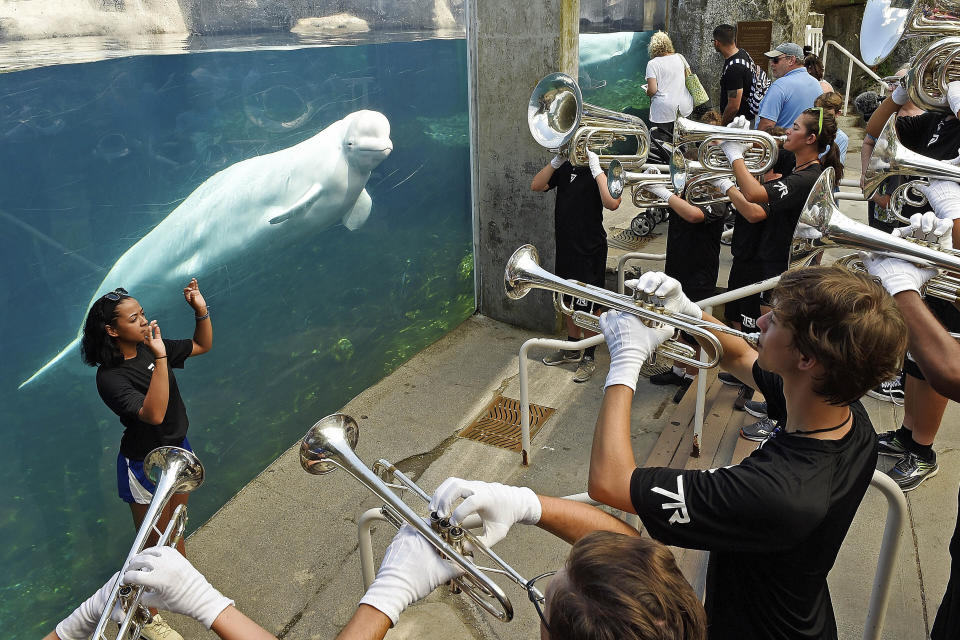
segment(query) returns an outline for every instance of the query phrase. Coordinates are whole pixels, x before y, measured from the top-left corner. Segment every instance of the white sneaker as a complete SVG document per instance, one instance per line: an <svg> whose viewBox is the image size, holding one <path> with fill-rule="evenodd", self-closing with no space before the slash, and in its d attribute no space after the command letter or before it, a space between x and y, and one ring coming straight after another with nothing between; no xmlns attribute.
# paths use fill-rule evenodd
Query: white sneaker
<svg viewBox="0 0 960 640"><path fill-rule="evenodd" d="M158 613L153 616L152 622L141 629L141 637L150 640L184 640L182 636L165 622Z"/></svg>

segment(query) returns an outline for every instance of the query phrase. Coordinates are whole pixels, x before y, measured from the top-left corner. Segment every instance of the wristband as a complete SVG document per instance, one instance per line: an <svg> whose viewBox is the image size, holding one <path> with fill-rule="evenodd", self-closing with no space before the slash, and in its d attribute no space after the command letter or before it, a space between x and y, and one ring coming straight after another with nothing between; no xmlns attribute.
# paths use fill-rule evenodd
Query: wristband
<svg viewBox="0 0 960 640"><path fill-rule="evenodd" d="M160 359L164 359L168 357L165 355L163 356L155 357L155 361Z"/></svg>
<svg viewBox="0 0 960 640"><path fill-rule="evenodd" d="M207 319L210 315L209 309L208 307L207 313L201 316L195 316L195 320L197 321L201 321Z"/></svg>

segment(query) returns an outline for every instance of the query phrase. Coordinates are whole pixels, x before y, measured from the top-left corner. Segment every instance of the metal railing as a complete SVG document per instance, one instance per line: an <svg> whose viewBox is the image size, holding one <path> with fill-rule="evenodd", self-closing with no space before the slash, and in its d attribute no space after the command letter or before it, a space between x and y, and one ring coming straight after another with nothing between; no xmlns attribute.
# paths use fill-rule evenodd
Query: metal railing
<svg viewBox="0 0 960 640"><path fill-rule="evenodd" d="M844 113L848 113L847 106L849 103L849 97L852 79L852 74L853 64L858 65L865 73L876 81L880 88L880 94L885 95L887 90L887 86L882 80L882 78L873 71L860 60L839 44L833 40L829 40L824 43L822 59L825 72L827 67L828 57L830 47L833 46L841 54L846 56L848 60L848 64L843 109Z"/></svg>
<svg viewBox="0 0 960 640"><path fill-rule="evenodd" d="M805 45L810 46L813 53L819 55L820 51L823 46L823 31L822 27L814 27L808 24L805 27Z"/></svg>

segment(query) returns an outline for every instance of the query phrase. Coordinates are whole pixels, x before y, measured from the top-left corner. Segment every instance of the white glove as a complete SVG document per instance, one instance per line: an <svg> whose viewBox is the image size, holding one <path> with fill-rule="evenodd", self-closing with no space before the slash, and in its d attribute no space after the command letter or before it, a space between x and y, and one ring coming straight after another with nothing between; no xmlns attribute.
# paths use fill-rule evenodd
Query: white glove
<svg viewBox="0 0 960 640"><path fill-rule="evenodd" d="M702 309L694 303L683 293L680 283L675 279L661 272L646 272L639 279L625 282L627 286L645 293L662 299L665 308L669 311L695 317L698 319L702 318Z"/></svg>
<svg viewBox="0 0 960 640"><path fill-rule="evenodd" d="M223 610L236 603L216 590L194 566L173 547L159 546L146 549L132 558L128 570L123 577L123 584L146 587L140 601L146 606L189 616L199 621L209 629Z"/></svg>
<svg viewBox="0 0 960 640"><path fill-rule="evenodd" d="M929 185L916 187L925 196L933 210L939 218L952 219L960 218L960 184L951 181L934 179L929 181ZM956 83L960 86L960 80Z"/></svg>
<svg viewBox="0 0 960 640"><path fill-rule="evenodd" d="M726 195L730 188L737 186L731 179L723 177L711 180L711 183L724 195Z"/></svg>
<svg viewBox="0 0 960 640"><path fill-rule="evenodd" d="M941 248L949 249L953 247L952 238L953 220L938 218L932 211L921 214L917 213L910 216L910 226L897 228L892 231L892 235L903 238L910 237L939 244Z"/></svg>
<svg viewBox="0 0 960 640"><path fill-rule="evenodd" d="M397 622L400 614L411 604L427 596L437 587L464 573L460 568L441 558L435 548L409 524L404 524L400 529L387 549L376 578L360 601L379 610L390 618L393 624Z"/></svg>
<svg viewBox="0 0 960 640"><path fill-rule="evenodd" d="M449 518L452 524L459 526L469 515L478 514L483 522L483 534L477 538L489 548L503 539L513 524L537 524L541 516L541 503L536 494L529 488L467 480L451 477L446 480L437 488L430 502L430 509L437 512L441 517ZM462 497L464 501L454 509L454 503Z"/></svg>
<svg viewBox="0 0 960 640"><path fill-rule="evenodd" d="M727 126L728 128L732 128L745 130L749 130L751 127L750 123L745 116L739 115L732 120Z"/></svg>
<svg viewBox="0 0 960 640"><path fill-rule="evenodd" d="M643 169L642 173L658 175L662 172L655 166L648 166Z"/></svg>
<svg viewBox="0 0 960 640"><path fill-rule="evenodd" d="M614 310L609 310L600 315L600 323L611 357L611 362L604 388L620 384L635 390L641 368L658 347L675 333L672 327L663 326L655 328L644 325L636 315Z"/></svg>
<svg viewBox="0 0 960 640"><path fill-rule="evenodd" d="M909 99L906 91L902 83L898 83L896 87L890 96L893 101L899 106L903 106Z"/></svg>
<svg viewBox="0 0 960 640"><path fill-rule="evenodd" d="M550 164L554 169L559 169L567 160L566 156L558 154L551 159Z"/></svg>
<svg viewBox="0 0 960 640"><path fill-rule="evenodd" d="M589 168L594 179L596 179L600 174L604 173L601 167L598 155L592 151L588 150L587 152Z"/></svg>
<svg viewBox="0 0 960 640"><path fill-rule="evenodd" d="M947 84L947 97L950 108L953 115L956 115L959 110L960 112L960 81L954 80Z"/></svg>
<svg viewBox="0 0 960 640"><path fill-rule="evenodd" d="M79 606L66 618L56 625L55 631L60 640L88 640L94 632L99 621L102 612L106 604L115 582L120 577L117 571L102 587ZM122 622L124 615L118 603L111 613L111 619L118 623Z"/></svg>
<svg viewBox="0 0 960 640"><path fill-rule="evenodd" d="M668 201L670 197L676 194L662 184L655 184L644 186L643 189L655 195L659 199L663 201Z"/></svg>
<svg viewBox="0 0 960 640"><path fill-rule="evenodd" d="M883 286L891 296L903 291L912 290L919 293L924 284L938 272L932 268L922 268L904 260L893 257L878 256L868 252L860 252L860 256L869 273L878 278Z"/></svg>
<svg viewBox="0 0 960 640"><path fill-rule="evenodd" d="M733 166L734 161L738 159L743 159L744 152L748 145L745 143L734 141L726 141L721 143L721 148L728 160L731 166Z"/></svg>
<svg viewBox="0 0 960 640"><path fill-rule="evenodd" d="M810 225L800 222L798 222L793 235L794 238L811 239L818 239L822 237L822 233Z"/></svg>

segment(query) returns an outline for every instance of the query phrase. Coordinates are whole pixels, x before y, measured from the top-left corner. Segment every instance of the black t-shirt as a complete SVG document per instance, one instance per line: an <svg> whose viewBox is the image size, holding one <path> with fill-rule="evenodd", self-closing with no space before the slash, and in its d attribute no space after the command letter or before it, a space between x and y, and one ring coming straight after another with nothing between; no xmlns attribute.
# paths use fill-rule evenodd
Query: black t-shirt
<svg viewBox="0 0 960 640"><path fill-rule="evenodd" d="M681 284L683 289L688 295L692 292L698 295L713 290L716 285L719 268L720 238L723 231L723 222L725 215L724 205L698 206L704 214L704 220L699 223L692 223L685 220L673 210L670 211L667 239L666 261L664 270L666 274L677 279Z"/></svg>
<svg viewBox="0 0 960 640"><path fill-rule="evenodd" d="M749 100L753 77L751 69L752 58L741 48L737 53L726 59L720 75L720 113L722 114L726 108L728 101L727 92L742 89L740 104L736 115L743 115L749 119L753 117L749 105Z"/></svg>
<svg viewBox="0 0 960 640"><path fill-rule="evenodd" d="M163 339L168 357L160 361L160 366L168 366L169 396L166 413L160 425L154 425L141 421L138 416L150 383L155 362L153 354L145 344L137 345L137 355L114 367L99 366L96 377L98 392L105 403L120 419L125 428L121 441L120 453L131 460L141 460L154 448L165 445L179 445L186 435L189 423L185 409L172 368L182 368L186 359L191 355L193 340L173 340Z"/></svg>
<svg viewBox="0 0 960 640"><path fill-rule="evenodd" d="M858 401L850 406L853 413L852 429L840 440L831 441L781 433L769 439L739 465L703 471L659 468L636 468L631 479L631 500L651 536L667 544L711 551L706 586L706 603L710 640L830 640L838 637L826 578L872 477L878 454L876 435L864 408ZM754 366L754 379L769 403L785 403L780 377Z"/></svg>
<svg viewBox="0 0 960 640"><path fill-rule="evenodd" d="M939 160L950 160L960 155L960 121L951 115L934 112L927 112L916 116L903 117L896 119L896 129L898 137L905 147L917 153Z"/></svg>
<svg viewBox="0 0 960 640"><path fill-rule="evenodd" d="M569 251L583 255L590 255L606 250L606 235L602 225L603 217L603 206L598 184L591 174L589 167L575 167L566 161L559 169L555 170L548 183L550 189L556 188L555 219L555 229L557 249L558 253Z"/></svg>
<svg viewBox="0 0 960 640"><path fill-rule="evenodd" d="M787 269L792 238L803 207L813 186L823 169L820 163L815 162L800 170L764 184L768 196L767 211L767 219L763 229L756 257L758 261L771 264L782 271Z"/></svg>

